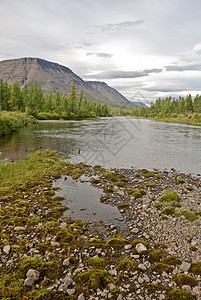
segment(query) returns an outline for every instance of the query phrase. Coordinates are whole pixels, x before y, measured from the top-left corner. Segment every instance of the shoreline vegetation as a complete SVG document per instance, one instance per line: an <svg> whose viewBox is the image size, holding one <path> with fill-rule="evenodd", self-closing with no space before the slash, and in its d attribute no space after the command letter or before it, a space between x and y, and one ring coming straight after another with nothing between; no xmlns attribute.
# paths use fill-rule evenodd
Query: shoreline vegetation
<svg viewBox="0 0 201 300"><path fill-rule="evenodd" d="M35 299L39 300L50 299L76 299L80 300L91 299L143 299L190 300L199 299L200 295L201 274L200 247L200 223L201 219L200 202L201 183L200 178L171 171L121 169L107 170L98 165L91 166L80 163L74 165L68 162L65 157L60 157L56 151L46 150L29 153L24 159L6 165L0 163L0 254L0 296L1 300L14 299ZM68 208L60 203L64 198L56 196L57 188L53 188L52 181L63 175L67 175L78 181L82 174L86 175L92 185L102 190L101 202L110 205L117 206L128 225L128 232L124 232L112 224L106 224L102 221L93 221L87 222L65 217L64 213Z"/></svg>
<svg viewBox="0 0 201 300"><path fill-rule="evenodd" d="M201 126L201 96L198 95L193 99L191 95L188 95L186 98L180 97L177 99L170 97L163 99L156 99L155 103L151 103L151 107L145 107L141 108L133 109L130 115L135 117L140 118L140 117L154 120L158 120L167 122L171 122L191 125L196 126Z"/></svg>

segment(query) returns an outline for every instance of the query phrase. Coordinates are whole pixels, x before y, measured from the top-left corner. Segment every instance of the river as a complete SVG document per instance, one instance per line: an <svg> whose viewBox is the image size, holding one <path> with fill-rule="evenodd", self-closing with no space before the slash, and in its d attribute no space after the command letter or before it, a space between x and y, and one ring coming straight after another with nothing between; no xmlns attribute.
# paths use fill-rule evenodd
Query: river
<svg viewBox="0 0 201 300"><path fill-rule="evenodd" d="M48 148L59 151L66 155L70 155L72 162L82 161L92 165L98 164L108 168L131 168L129 167L151 169L156 168L161 170L174 168L178 172L197 174L201 172L201 127L192 126L142 119L138 119L126 117L113 117L111 118L103 118L96 120L86 120L78 122L44 122L24 128L11 136L3 137L0 138L0 159L8 161L20 158L34 149L39 148L43 149Z"/></svg>

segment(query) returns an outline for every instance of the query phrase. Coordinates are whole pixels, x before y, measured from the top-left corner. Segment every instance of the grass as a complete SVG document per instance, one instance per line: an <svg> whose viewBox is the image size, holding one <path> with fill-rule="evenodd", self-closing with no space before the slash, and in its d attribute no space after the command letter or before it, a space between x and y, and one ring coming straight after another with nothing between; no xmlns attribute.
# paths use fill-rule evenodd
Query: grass
<svg viewBox="0 0 201 300"><path fill-rule="evenodd" d="M35 123L37 122L35 118L24 113L16 112L14 112L0 111L0 136L8 135L15 131L16 131L24 126Z"/></svg>

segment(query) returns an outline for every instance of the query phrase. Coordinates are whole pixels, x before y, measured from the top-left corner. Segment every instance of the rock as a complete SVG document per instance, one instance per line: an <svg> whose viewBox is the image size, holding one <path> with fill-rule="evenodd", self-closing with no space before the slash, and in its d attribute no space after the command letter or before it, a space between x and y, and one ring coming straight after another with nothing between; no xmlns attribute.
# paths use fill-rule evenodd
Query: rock
<svg viewBox="0 0 201 300"><path fill-rule="evenodd" d="M130 244L126 245L124 247L125 250L130 250L132 247L132 245Z"/></svg>
<svg viewBox="0 0 201 300"><path fill-rule="evenodd" d="M58 291L65 292L67 291L68 287L66 283L64 283L60 285L58 289Z"/></svg>
<svg viewBox="0 0 201 300"><path fill-rule="evenodd" d="M143 278L148 284L150 282L150 278L145 274L143 277Z"/></svg>
<svg viewBox="0 0 201 300"><path fill-rule="evenodd" d="M25 278L24 285L27 286L32 286L34 284L35 280L32 278L27 278L26 280Z"/></svg>
<svg viewBox="0 0 201 300"><path fill-rule="evenodd" d="M17 231L22 231L26 230L26 228L22 226L18 226L14 227L14 230Z"/></svg>
<svg viewBox="0 0 201 300"><path fill-rule="evenodd" d="M138 278L138 283L141 284L144 282L144 279L141 277Z"/></svg>
<svg viewBox="0 0 201 300"><path fill-rule="evenodd" d="M26 275L27 279L30 278L31 278L35 281L38 281L40 276L40 272L32 269L29 269Z"/></svg>
<svg viewBox="0 0 201 300"><path fill-rule="evenodd" d="M188 272L190 270L191 266L191 264L187 262L183 261L181 265L180 266L180 270L184 272Z"/></svg>
<svg viewBox="0 0 201 300"><path fill-rule="evenodd" d="M183 289L189 292L191 292L191 287L188 285L183 285L182 288Z"/></svg>
<svg viewBox="0 0 201 300"><path fill-rule="evenodd" d="M112 276L117 276L117 270L115 269L111 270L109 270L108 273Z"/></svg>
<svg viewBox="0 0 201 300"><path fill-rule="evenodd" d="M67 289L68 296L69 295L74 295L76 293L76 289Z"/></svg>
<svg viewBox="0 0 201 300"><path fill-rule="evenodd" d="M140 254L144 253L148 250L147 249L142 243L140 243L136 245L136 251Z"/></svg>
<svg viewBox="0 0 201 300"><path fill-rule="evenodd" d="M193 293L196 295L201 296L201 288L197 286L193 288Z"/></svg>
<svg viewBox="0 0 201 300"><path fill-rule="evenodd" d="M7 245L3 247L3 251L5 254L9 254L10 253L10 249L11 249L10 245Z"/></svg>
<svg viewBox="0 0 201 300"><path fill-rule="evenodd" d="M78 300L85 300L85 297L83 293L79 295L77 299Z"/></svg>
<svg viewBox="0 0 201 300"><path fill-rule="evenodd" d="M72 285L73 283L73 281L71 277L70 276L66 276L63 280L64 282L67 286L68 287Z"/></svg>
<svg viewBox="0 0 201 300"><path fill-rule="evenodd" d="M147 269L144 264L139 263L141 264L138 265L138 269L140 269L144 271L148 270Z"/></svg>
<svg viewBox="0 0 201 300"><path fill-rule="evenodd" d="M70 263L68 258L63 261L63 266L69 266Z"/></svg>
<svg viewBox="0 0 201 300"><path fill-rule="evenodd" d="M117 300L123 300L123 297L120 293L117 298Z"/></svg>
<svg viewBox="0 0 201 300"><path fill-rule="evenodd" d="M113 284L109 284L109 289L112 290L116 289L116 286Z"/></svg>
<svg viewBox="0 0 201 300"><path fill-rule="evenodd" d="M131 231L131 233L133 233L137 234L139 231L139 229L137 228L133 228Z"/></svg>
<svg viewBox="0 0 201 300"><path fill-rule="evenodd" d="M60 247L60 244L58 242L52 241L51 240L51 245L54 247Z"/></svg>

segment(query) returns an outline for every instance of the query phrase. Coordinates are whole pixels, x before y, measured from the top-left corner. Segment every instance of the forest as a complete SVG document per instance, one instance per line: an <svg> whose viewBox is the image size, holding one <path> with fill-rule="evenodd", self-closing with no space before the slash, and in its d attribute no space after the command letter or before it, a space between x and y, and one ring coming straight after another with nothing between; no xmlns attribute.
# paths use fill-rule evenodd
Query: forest
<svg viewBox="0 0 201 300"><path fill-rule="evenodd" d="M181 96L177 99L171 97L167 97L164 99L156 99L155 103L151 103L150 107L145 107L141 108L133 109L131 113L132 116L139 117L163 120L170 121L176 121L180 123L189 123L193 125L201 125L201 96L197 95L193 98L190 94L184 98L185 97L181 97Z"/></svg>
<svg viewBox="0 0 201 300"><path fill-rule="evenodd" d="M62 95L57 91L56 93L51 92L50 94L46 95L42 92L41 85L36 81L31 85L25 84L23 88L20 88L19 84L16 80L13 84L9 84L0 79L0 111L13 111L24 112L28 114L33 116L38 119L53 119L76 120L99 117L108 116L110 115L110 108L105 104L96 103L92 101L87 101L83 96L83 92L82 90L78 96L76 93L76 89L74 84L72 84L71 91L70 95L67 96L66 94Z"/></svg>

